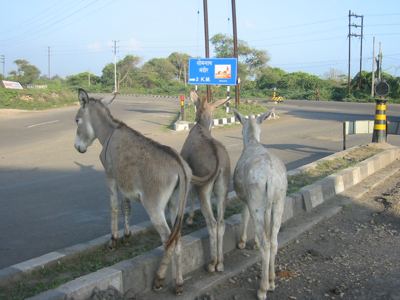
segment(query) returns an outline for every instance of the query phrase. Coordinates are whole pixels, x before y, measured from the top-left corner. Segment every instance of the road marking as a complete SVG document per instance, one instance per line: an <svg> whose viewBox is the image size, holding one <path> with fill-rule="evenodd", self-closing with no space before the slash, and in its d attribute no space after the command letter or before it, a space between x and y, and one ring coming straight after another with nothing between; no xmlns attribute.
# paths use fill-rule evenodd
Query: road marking
<svg viewBox="0 0 400 300"><path fill-rule="evenodd" d="M56 123L60 121L58 120L52 120L54 121L49 121L40 123L34 124L27 126L27 128L32 128L38 126L46 125Z"/></svg>

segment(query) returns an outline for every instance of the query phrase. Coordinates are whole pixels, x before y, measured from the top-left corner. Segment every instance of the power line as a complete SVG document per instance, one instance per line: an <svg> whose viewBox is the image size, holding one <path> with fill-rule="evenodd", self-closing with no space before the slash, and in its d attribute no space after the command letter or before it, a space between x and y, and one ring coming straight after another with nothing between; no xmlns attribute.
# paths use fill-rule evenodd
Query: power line
<svg viewBox="0 0 400 300"><path fill-rule="evenodd" d="M14 40L18 40L19 44L35 38L42 33L50 30L50 31L55 29L54 26L76 15L97 2L102 0L93 0L83 6L78 8L73 11L68 13L62 17L54 20L50 20L50 22L47 21L40 24L36 27L33 27L24 32L18 36L11 38L0 40L0 44L2 42L9 42ZM29 34L29 37L24 39L23 36ZM112 2L113 1L108 1L107 5Z"/></svg>

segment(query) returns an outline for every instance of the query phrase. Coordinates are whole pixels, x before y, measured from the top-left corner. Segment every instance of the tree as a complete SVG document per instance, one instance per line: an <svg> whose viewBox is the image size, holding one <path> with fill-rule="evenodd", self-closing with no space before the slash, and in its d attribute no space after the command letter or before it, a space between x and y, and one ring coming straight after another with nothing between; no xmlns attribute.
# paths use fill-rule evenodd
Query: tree
<svg viewBox="0 0 400 300"><path fill-rule="evenodd" d="M89 87L89 77L90 79L90 85L96 85L100 83L101 83L101 78L95 75L88 72L83 72L81 73L69 76L66 79L67 84L75 89L76 89L80 87Z"/></svg>
<svg viewBox="0 0 400 300"><path fill-rule="evenodd" d="M39 79L40 74L40 70L35 66L31 64L26 60L22 59L18 59L13 62L17 65L17 69L15 72L14 70L9 73L11 77L15 80L20 82L22 84L30 84L34 82L35 80Z"/></svg>
<svg viewBox="0 0 400 300"><path fill-rule="evenodd" d="M186 86L186 73L188 69L188 61L190 57L188 54L176 52L172 52L168 57L168 60L175 66L176 70L175 75L179 82L182 79Z"/></svg>
<svg viewBox="0 0 400 300"><path fill-rule="evenodd" d="M145 63L141 68L140 77L140 83L146 88L162 87L167 85L171 82L176 81L175 73L176 69L172 63L168 59L164 58L153 58Z"/></svg>
<svg viewBox="0 0 400 300"><path fill-rule="evenodd" d="M141 58L137 56L127 55L121 60L117 62L117 82L118 90L120 86L131 87L134 83L134 75L139 71L138 65L140 62ZM109 63L103 68L102 72L101 81L104 86L110 87L114 85L114 63Z"/></svg>
<svg viewBox="0 0 400 300"><path fill-rule="evenodd" d="M268 67L266 68L261 69L256 79L256 87L261 90L266 89L270 89L278 86L278 83L286 73L283 69L277 68Z"/></svg>
<svg viewBox="0 0 400 300"><path fill-rule="evenodd" d="M245 41L238 40L238 50L239 72L239 77L243 80L249 77L254 79L258 74L258 72L264 68L269 60L269 57L266 51L262 50L258 50L249 46ZM216 57L233 57L233 38L223 34L216 34L211 38L211 42L213 46Z"/></svg>

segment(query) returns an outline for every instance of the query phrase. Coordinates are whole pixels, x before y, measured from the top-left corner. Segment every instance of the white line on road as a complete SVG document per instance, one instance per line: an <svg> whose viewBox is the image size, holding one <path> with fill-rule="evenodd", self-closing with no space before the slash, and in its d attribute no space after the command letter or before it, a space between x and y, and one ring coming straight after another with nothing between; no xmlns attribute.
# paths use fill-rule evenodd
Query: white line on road
<svg viewBox="0 0 400 300"><path fill-rule="evenodd" d="M34 124L27 126L27 128L32 128L38 126L51 124L59 122L59 120L52 120L54 121L49 121L40 123Z"/></svg>

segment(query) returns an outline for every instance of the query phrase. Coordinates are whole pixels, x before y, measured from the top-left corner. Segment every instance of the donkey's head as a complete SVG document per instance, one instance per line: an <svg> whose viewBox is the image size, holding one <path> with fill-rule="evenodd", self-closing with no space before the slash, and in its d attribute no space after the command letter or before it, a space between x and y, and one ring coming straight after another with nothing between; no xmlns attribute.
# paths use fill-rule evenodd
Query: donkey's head
<svg viewBox="0 0 400 300"><path fill-rule="evenodd" d="M239 120L243 127L242 130L243 140L245 145L247 145L250 141L254 141L260 142L260 138L261 132L260 125L264 120L268 118L274 113L274 109L268 112L266 112L257 117L251 116L247 118L234 109L234 113L237 119Z"/></svg>
<svg viewBox="0 0 400 300"><path fill-rule="evenodd" d="M222 105L229 100L229 98L221 99L216 101L212 103L208 103L206 98L205 96L199 97L197 95L197 100L196 105L197 109L196 114L196 122L201 125L210 130L212 125L212 121L213 111L218 107Z"/></svg>
<svg viewBox="0 0 400 300"><path fill-rule="evenodd" d="M93 125L91 112L95 105L100 105L104 107L110 104L114 100L116 95L112 99L106 100L99 100L94 98L90 98L86 91L80 88L78 91L78 96L80 103L80 107L76 115L75 120L77 125L77 129L75 142L74 147L81 153L85 153L87 149L93 142L97 138Z"/></svg>

